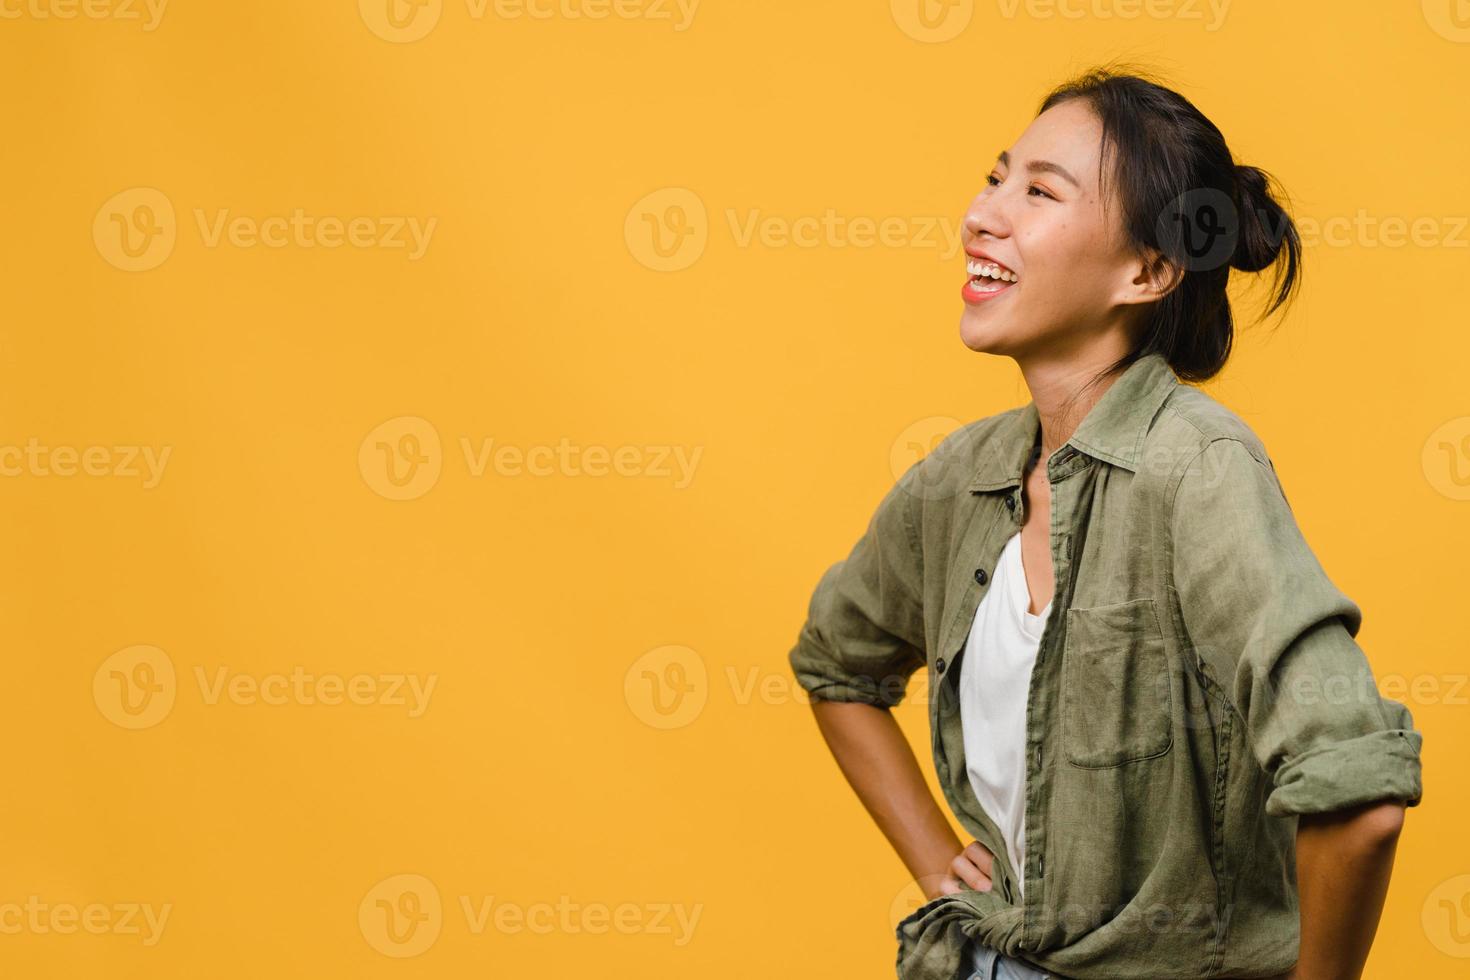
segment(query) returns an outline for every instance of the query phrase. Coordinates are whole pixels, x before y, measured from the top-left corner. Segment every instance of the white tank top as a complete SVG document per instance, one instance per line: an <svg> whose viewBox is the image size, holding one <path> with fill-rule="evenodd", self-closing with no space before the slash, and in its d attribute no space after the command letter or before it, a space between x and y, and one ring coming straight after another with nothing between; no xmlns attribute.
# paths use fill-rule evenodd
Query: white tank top
<svg viewBox="0 0 1470 980"><path fill-rule="evenodd" d="M1001 831L1015 870L1018 892L1024 888L1026 744L1026 713L1030 678L1041 636L1053 605L1050 600L1039 614L1029 613L1030 598L1021 556L1021 538L1019 530L1006 543L986 594L978 606L962 659L960 687L962 733L969 781L980 803Z"/></svg>

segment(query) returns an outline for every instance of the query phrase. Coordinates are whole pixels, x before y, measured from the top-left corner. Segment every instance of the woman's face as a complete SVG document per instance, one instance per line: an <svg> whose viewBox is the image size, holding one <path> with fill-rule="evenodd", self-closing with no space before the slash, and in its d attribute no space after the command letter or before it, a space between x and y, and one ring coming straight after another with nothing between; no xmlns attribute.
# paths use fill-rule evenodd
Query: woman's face
<svg viewBox="0 0 1470 980"><path fill-rule="evenodd" d="M1084 100L1074 99L1053 107L1036 118L1008 151L1003 152L965 215L962 237L969 275L961 291L965 305L960 324L961 339L971 350L1015 356L1042 349L1068 353L1097 342L1102 335L1116 328L1118 351L1127 350L1130 325L1144 301L1158 298L1146 290L1145 263L1124 241L1120 209L1114 202L1105 216L1099 177L1102 126ZM976 278L975 273L998 262L1005 278Z"/></svg>

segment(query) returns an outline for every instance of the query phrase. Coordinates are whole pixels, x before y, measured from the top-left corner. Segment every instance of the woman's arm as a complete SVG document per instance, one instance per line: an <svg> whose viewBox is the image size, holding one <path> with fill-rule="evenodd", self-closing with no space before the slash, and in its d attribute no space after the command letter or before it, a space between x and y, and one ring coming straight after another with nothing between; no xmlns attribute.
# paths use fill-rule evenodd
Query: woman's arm
<svg viewBox="0 0 1470 980"><path fill-rule="evenodd" d="M960 890L960 880L973 889L990 890L990 855L978 842L964 849L925 781L915 755L890 711L870 704L815 700L811 701L817 724L841 771L928 899Z"/></svg>
<svg viewBox="0 0 1470 980"><path fill-rule="evenodd" d="M1258 765L1270 778L1263 807L1266 818L1297 816L1297 879L1301 936L1298 967L1290 976L1306 980L1359 977L1383 906L1403 806L1417 806L1422 798L1421 734L1406 705L1380 695L1365 653L1357 642L1363 611L1331 581L1305 540L1272 463L1257 439L1245 433L1213 439L1186 463L1179 475L1170 523L1173 579L1195 666L1214 681L1243 721L1245 740Z"/></svg>
<svg viewBox="0 0 1470 980"><path fill-rule="evenodd" d="M1375 934L1385 898L1405 807L1398 801L1388 801L1332 813L1301 815L1298 819L1297 866L1301 927L1299 960L1291 980L1357 980L1360 976Z"/></svg>

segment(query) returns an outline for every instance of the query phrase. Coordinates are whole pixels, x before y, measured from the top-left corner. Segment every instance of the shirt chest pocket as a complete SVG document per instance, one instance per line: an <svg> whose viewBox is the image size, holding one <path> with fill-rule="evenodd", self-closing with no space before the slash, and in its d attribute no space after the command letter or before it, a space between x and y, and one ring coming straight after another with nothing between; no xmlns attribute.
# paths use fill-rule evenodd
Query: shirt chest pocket
<svg viewBox="0 0 1470 980"><path fill-rule="evenodd" d="M1142 598L1088 608L1069 608L1061 678L1062 744L1069 763L1081 768L1109 768L1167 753L1172 743L1171 714L1172 701L1164 640L1152 598Z"/></svg>

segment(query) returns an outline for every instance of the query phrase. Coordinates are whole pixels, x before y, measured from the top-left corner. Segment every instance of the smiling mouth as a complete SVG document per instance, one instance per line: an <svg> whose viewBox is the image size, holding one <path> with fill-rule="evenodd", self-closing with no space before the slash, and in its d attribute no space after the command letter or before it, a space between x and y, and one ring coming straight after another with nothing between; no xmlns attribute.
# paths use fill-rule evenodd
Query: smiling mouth
<svg viewBox="0 0 1470 980"><path fill-rule="evenodd" d="M991 261L971 258L967 263L967 270L970 276L963 290L966 299L979 299L992 297L1009 289L1019 281L1019 277L1009 270Z"/></svg>
<svg viewBox="0 0 1470 980"><path fill-rule="evenodd" d="M967 270L973 280L986 280L1010 284L1017 282L1019 277L1014 273L999 264L990 261L970 258L967 263Z"/></svg>

